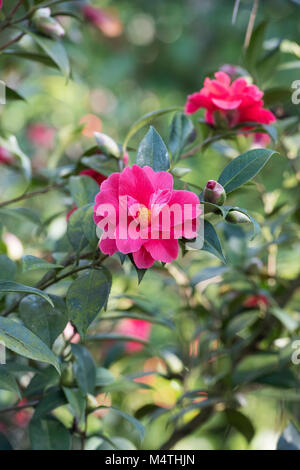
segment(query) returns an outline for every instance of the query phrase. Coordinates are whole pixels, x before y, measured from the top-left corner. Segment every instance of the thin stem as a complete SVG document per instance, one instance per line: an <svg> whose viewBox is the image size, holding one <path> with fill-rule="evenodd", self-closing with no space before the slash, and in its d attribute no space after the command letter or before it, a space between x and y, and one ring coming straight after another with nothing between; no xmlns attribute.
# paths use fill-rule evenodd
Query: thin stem
<svg viewBox="0 0 300 470"><path fill-rule="evenodd" d="M26 34L24 33L20 33L20 34L6 43L0 47L0 51L3 50L4 50L13 44L17 42L22 39L22 37Z"/></svg>
<svg viewBox="0 0 300 470"><path fill-rule="evenodd" d="M207 407L201 411L201 413L194 418L181 428L176 429L167 441L161 446L160 450L169 450L174 447L177 442L193 432L206 422L212 415L213 411L213 407Z"/></svg>
<svg viewBox="0 0 300 470"><path fill-rule="evenodd" d="M245 37L244 46L245 49L247 49L250 43L251 38L254 26L258 8L259 4L259 0L254 0L252 9L249 20Z"/></svg>
<svg viewBox="0 0 300 470"><path fill-rule="evenodd" d="M39 402L40 401L36 400L31 402L30 402L20 405L18 405L3 409L0 409L0 413L12 412L16 412L23 409L36 406Z"/></svg>
<svg viewBox="0 0 300 470"><path fill-rule="evenodd" d="M240 0L236 0L235 3L232 15L232 24L234 25L236 21L237 16L240 4Z"/></svg>
<svg viewBox="0 0 300 470"><path fill-rule="evenodd" d="M39 190L29 193L25 193L20 196L10 200L0 203L0 208L9 205L13 204L20 201L28 199L34 197L38 195L44 194L54 189L60 188L63 185L58 183L46 187L41 190Z"/></svg>
<svg viewBox="0 0 300 470"><path fill-rule="evenodd" d="M19 0L17 4L15 5L11 11L7 16L5 20L0 28L0 31L4 30L5 28L11 24L11 20L19 8L24 2L24 0Z"/></svg>

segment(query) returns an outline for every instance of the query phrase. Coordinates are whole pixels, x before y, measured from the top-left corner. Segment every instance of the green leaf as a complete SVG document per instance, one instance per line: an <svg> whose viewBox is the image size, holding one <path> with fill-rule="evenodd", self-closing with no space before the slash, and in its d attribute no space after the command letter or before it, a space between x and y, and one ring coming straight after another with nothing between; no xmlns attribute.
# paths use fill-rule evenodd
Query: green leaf
<svg viewBox="0 0 300 470"><path fill-rule="evenodd" d="M251 355L242 360L237 367L233 375L233 381L235 385L246 384L244 383L255 382L259 378L263 376L274 372L278 367L278 355L269 353L264 354L262 353L256 353L258 354Z"/></svg>
<svg viewBox="0 0 300 470"><path fill-rule="evenodd" d="M0 209L0 214L5 215L4 224L6 221L5 219L10 219L8 218L12 217L18 221L26 219L31 223L37 225L41 225L41 221L39 216L38 213L30 209L26 208L15 208L11 209L3 208L5 209Z"/></svg>
<svg viewBox="0 0 300 470"><path fill-rule="evenodd" d="M226 263L226 260L224 256L219 238L212 224L205 220L204 223L204 243L202 249L202 250L207 251L215 256L219 259L224 263Z"/></svg>
<svg viewBox="0 0 300 470"><path fill-rule="evenodd" d="M21 49L17 49L13 50L7 50L3 51L3 54L6 55L25 59L30 61L37 62L50 67L55 67L53 68L59 69L58 65L48 56L47 55L29 52L26 51Z"/></svg>
<svg viewBox="0 0 300 470"><path fill-rule="evenodd" d="M51 347L55 340L62 332L67 324L68 318L65 304L62 298L50 294L54 307L53 309L45 300L34 295L29 295L22 300L19 307L20 316L26 327L39 337L44 343Z"/></svg>
<svg viewBox="0 0 300 470"><path fill-rule="evenodd" d="M209 279L213 278L217 276L221 276L228 271L229 268L228 268L224 266L213 266L205 268L195 275L193 277L191 282L192 286L195 286L200 283Z"/></svg>
<svg viewBox="0 0 300 470"><path fill-rule="evenodd" d="M137 420L137 419L118 409L114 407L111 407L101 406L96 409L107 409L114 412L125 419L130 423L131 423L134 428L137 432L140 440L141 442L144 438L145 432L145 429L141 422Z"/></svg>
<svg viewBox="0 0 300 470"><path fill-rule="evenodd" d="M10 373L5 370L2 370L2 368L0 365L0 390L7 390L11 392L16 393L21 399L20 391L17 383L14 377Z"/></svg>
<svg viewBox="0 0 300 470"><path fill-rule="evenodd" d="M242 313L234 317L228 324L226 328L226 336L228 339L232 339L236 334L241 332L247 328L248 328L254 324L258 318L259 314L259 312L253 311L250 312Z"/></svg>
<svg viewBox="0 0 300 470"><path fill-rule="evenodd" d="M25 98L15 90L11 88L6 85L6 100L8 101L15 100L20 101L25 101Z"/></svg>
<svg viewBox="0 0 300 470"><path fill-rule="evenodd" d="M87 342L94 341L125 341L136 342L145 345L145 346L149 344L148 341L145 340L138 337L127 335L123 335L116 333L97 333L99 334L88 335L86 339Z"/></svg>
<svg viewBox="0 0 300 470"><path fill-rule="evenodd" d="M258 25L254 30L252 34L250 42L245 54L245 64L248 70L253 73L256 64L260 58L262 54L263 50L263 44L266 31L267 23L268 22L264 21Z"/></svg>
<svg viewBox="0 0 300 470"><path fill-rule="evenodd" d="M300 450L300 434L298 430L291 421L283 432L279 438L277 445L277 450Z"/></svg>
<svg viewBox="0 0 300 470"><path fill-rule="evenodd" d="M68 186L75 203L77 207L81 207L94 202L96 194L99 192L99 187L98 183L88 176L83 175L81 176L71 176L69 180L69 184Z"/></svg>
<svg viewBox="0 0 300 470"><path fill-rule="evenodd" d="M31 444L33 450L71 450L71 436L68 430L59 422L51 419L45 420L37 420L39 421L31 420L29 427L29 433Z"/></svg>
<svg viewBox="0 0 300 470"><path fill-rule="evenodd" d="M17 268L16 263L7 256L3 254L1 255L0 256L0 280L6 280L12 281L15 279Z"/></svg>
<svg viewBox="0 0 300 470"><path fill-rule="evenodd" d="M260 80L263 83L269 80L274 74L279 63L280 59L280 46L278 46L273 49L264 57L260 60L257 66L257 73Z"/></svg>
<svg viewBox="0 0 300 470"><path fill-rule="evenodd" d="M222 172L218 180L218 181L225 189L226 193L230 193L249 181L259 172L273 155L278 153L268 149L255 149L247 152L232 160L225 168Z"/></svg>
<svg viewBox="0 0 300 470"><path fill-rule="evenodd" d="M77 389L73 389L65 387L63 387L63 390L65 394L67 400L75 414L75 415L79 421L83 420L85 414L86 406L86 400L84 395L81 390Z"/></svg>
<svg viewBox="0 0 300 470"><path fill-rule="evenodd" d="M287 330L292 332L296 330L299 326L299 322L295 319L287 312L282 309L278 308L275 307L270 310L271 314L277 318L284 326Z"/></svg>
<svg viewBox="0 0 300 470"><path fill-rule="evenodd" d="M48 363L54 366L60 374L60 368L58 359L45 343L44 343L28 329L16 321L9 318L4 318L0 317L0 340L4 342L5 346L9 349L23 356L39 361Z"/></svg>
<svg viewBox="0 0 300 470"><path fill-rule="evenodd" d="M24 255L22 259L22 273L34 270L47 269L45 270L64 268L62 267L64 266L51 263L48 262L40 258L30 255Z"/></svg>
<svg viewBox="0 0 300 470"><path fill-rule="evenodd" d="M78 210L81 211L82 215L82 221L83 231L85 236L88 241L91 248L96 249L99 243L99 239L98 236L100 237L99 232L97 237L97 231L96 225L94 221L93 214L94 216L94 207L93 203L83 207ZM100 231L99 227L98 231Z"/></svg>
<svg viewBox="0 0 300 470"><path fill-rule="evenodd" d="M180 109L181 108L177 107L173 106L174 107L170 107L157 110L146 114L137 120L131 127L125 139L123 147L124 151L125 151L128 145L129 141L133 135L135 135L137 131L143 127L151 122L158 117L170 112L173 112Z"/></svg>
<svg viewBox="0 0 300 470"><path fill-rule="evenodd" d="M20 28L24 32L30 36L34 41L53 61L57 65L61 71L64 76L69 77L70 73L70 67L69 60L64 47L62 43L57 40L53 40L40 35L36 34L25 28Z"/></svg>
<svg viewBox="0 0 300 470"><path fill-rule="evenodd" d="M0 137L0 146L4 147L5 148L10 152L13 154L20 160L24 175L27 181L31 181L31 164L30 160L26 154L22 151L15 136L11 135L6 139L4 139Z"/></svg>
<svg viewBox="0 0 300 470"><path fill-rule="evenodd" d="M53 303L51 299L47 294L40 290L33 287L26 286L12 281L6 281L0 280L0 293L19 293L30 294L34 294L43 298L53 307Z"/></svg>
<svg viewBox="0 0 300 470"><path fill-rule="evenodd" d="M186 242L186 247L189 249L194 249L207 251L215 256L219 259L225 264L226 260L224 256L219 238L212 224L206 220L204 220L204 232L199 234L195 240ZM204 235L204 240L202 239Z"/></svg>
<svg viewBox="0 0 300 470"><path fill-rule="evenodd" d="M103 269L99 270L91 270L78 278L72 283L67 293L66 300L69 317L78 330L80 335L85 336L86 331L91 322L94 320L102 308L106 305L109 295L111 287L111 279L109 279L107 272Z"/></svg>
<svg viewBox="0 0 300 470"><path fill-rule="evenodd" d="M147 165L151 167L155 172L163 171L167 171L170 166L169 156L167 148L161 137L153 127L151 126L148 132L141 142L137 151L136 164L142 167Z"/></svg>
<svg viewBox="0 0 300 470"><path fill-rule="evenodd" d="M57 372L53 367L50 366L42 370L35 371L34 368L32 372L35 372L35 374L28 385L24 393L24 397L29 397L39 395L43 395L45 391L51 387L56 387L59 383L59 376Z"/></svg>
<svg viewBox="0 0 300 470"><path fill-rule="evenodd" d="M48 414L57 408L66 404L66 400L64 395L61 390L54 390L45 395L39 403L36 408L34 414L32 418L35 421L45 417Z"/></svg>
<svg viewBox="0 0 300 470"><path fill-rule="evenodd" d="M74 369L77 382L79 387L84 394L90 393L93 394L95 388L96 380L96 366L94 361L88 350L83 346L79 344L72 344L71 347L76 360L74 364Z"/></svg>
<svg viewBox="0 0 300 470"><path fill-rule="evenodd" d="M175 161L179 160L181 154L188 141L192 134L194 130L193 124L191 120L185 113L181 112L177 112L174 117L171 124L171 128L169 140L168 147L174 160Z"/></svg>
<svg viewBox="0 0 300 470"><path fill-rule="evenodd" d="M99 366L96 370L96 380L95 384L97 387L109 385L115 381L115 378L113 374L107 369L100 367Z"/></svg>
<svg viewBox="0 0 300 470"><path fill-rule="evenodd" d="M67 228L67 236L71 245L77 253L79 253L88 246L89 242L85 235L84 227L83 222L85 215L85 207L81 207L72 213L68 221ZM96 225L95 228L96 231Z"/></svg>
<svg viewBox="0 0 300 470"><path fill-rule="evenodd" d="M233 409L227 409L225 412L229 424L242 434L243 434L247 441L250 442L254 436L255 432L255 430L252 423L249 418L237 410Z"/></svg>
<svg viewBox="0 0 300 470"><path fill-rule="evenodd" d="M0 451L3 450L13 450L13 449L10 443L4 434L0 432Z"/></svg>

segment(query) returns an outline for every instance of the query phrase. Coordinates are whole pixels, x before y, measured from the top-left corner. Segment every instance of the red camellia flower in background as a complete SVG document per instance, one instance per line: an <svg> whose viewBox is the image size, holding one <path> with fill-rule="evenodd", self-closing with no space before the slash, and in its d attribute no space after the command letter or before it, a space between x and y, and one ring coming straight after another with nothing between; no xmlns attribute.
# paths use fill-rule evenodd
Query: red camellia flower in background
<svg viewBox="0 0 300 470"><path fill-rule="evenodd" d="M266 296L262 294L258 294L258 295L249 296L245 301L243 305L246 307L251 308L256 308L261 306L266 307L269 305L269 301L267 297Z"/></svg>
<svg viewBox="0 0 300 470"><path fill-rule="evenodd" d="M13 157L11 153L3 147L0 147L0 165L1 163L7 165L8 165L12 164L13 161Z"/></svg>
<svg viewBox="0 0 300 470"><path fill-rule="evenodd" d="M125 335L135 337L147 341L150 336L152 326L151 323L143 320L135 319L125 319L120 322L118 328L118 332ZM133 341L128 341L125 345L125 351L129 353L133 353L141 351L145 346L141 343Z"/></svg>
<svg viewBox="0 0 300 470"><path fill-rule="evenodd" d="M104 175L92 169L85 169L80 172L79 175L83 175L88 176L95 180L100 186L102 182L108 178Z"/></svg>
<svg viewBox="0 0 300 470"><path fill-rule="evenodd" d="M185 108L186 114L191 114L202 108L206 108L205 117L206 122L212 125L216 125L220 121L225 122L228 127L233 127L239 124L252 122L264 124L269 124L275 121L276 119L273 113L263 107L263 92L255 85L248 84L245 78L239 77L231 83L231 78L227 73L220 71L215 74L215 81L207 77L204 82L204 86L200 91L188 96Z"/></svg>
<svg viewBox="0 0 300 470"><path fill-rule="evenodd" d="M195 237L198 224L197 219L201 212L199 199L197 195L189 191L173 190L173 176L166 171L156 172L150 167L146 166L142 168L134 164L132 168L127 167L120 173L113 173L101 185L100 191L96 197L94 209L94 222L105 231L100 240L100 248L103 253L111 255L118 251L124 254L132 254L134 262L138 268L148 268L152 266L155 260L170 262L177 258L179 249L178 238L184 237L189 239ZM164 215L169 211L169 223L164 224Z"/></svg>
<svg viewBox="0 0 300 470"><path fill-rule="evenodd" d="M120 19L117 11L113 9L106 10L94 7L90 5L84 5L82 9L83 14L86 19L102 32L105 36L110 37L117 37L121 35L123 31L123 25Z"/></svg>
<svg viewBox="0 0 300 470"><path fill-rule="evenodd" d="M54 145L55 129L51 127L41 123L36 123L29 126L27 130L27 134L29 139L35 146L42 147L46 149L51 149Z"/></svg>

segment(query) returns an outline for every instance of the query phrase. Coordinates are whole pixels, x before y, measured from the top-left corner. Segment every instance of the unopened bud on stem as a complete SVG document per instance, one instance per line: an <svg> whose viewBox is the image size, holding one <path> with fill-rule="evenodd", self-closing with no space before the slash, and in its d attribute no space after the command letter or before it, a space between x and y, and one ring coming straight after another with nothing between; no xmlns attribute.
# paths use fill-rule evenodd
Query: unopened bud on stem
<svg viewBox="0 0 300 470"><path fill-rule="evenodd" d="M49 8L42 8L37 10L33 17L33 23L36 28L41 32L46 35L54 39L58 39L65 35L65 31L58 21L51 17L51 12Z"/></svg>
<svg viewBox="0 0 300 470"><path fill-rule="evenodd" d="M204 200L205 202L209 202L218 205L223 205L226 199L226 193L222 185L217 182L214 180L209 180L206 185L204 189Z"/></svg>
<svg viewBox="0 0 300 470"><path fill-rule="evenodd" d="M237 210L233 210L229 211L225 218L226 221L234 224L245 223L251 223L251 221L247 215Z"/></svg>

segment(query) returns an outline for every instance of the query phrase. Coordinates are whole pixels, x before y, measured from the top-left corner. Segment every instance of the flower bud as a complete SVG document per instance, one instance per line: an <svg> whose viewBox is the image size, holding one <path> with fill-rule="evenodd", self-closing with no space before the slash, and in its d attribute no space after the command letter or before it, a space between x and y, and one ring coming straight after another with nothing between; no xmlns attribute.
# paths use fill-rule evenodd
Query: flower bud
<svg viewBox="0 0 300 470"><path fill-rule="evenodd" d="M229 211L225 218L226 221L234 224L245 223L251 223L251 221L247 215L237 210L233 210Z"/></svg>
<svg viewBox="0 0 300 470"><path fill-rule="evenodd" d="M61 379L61 385L65 387L70 387L73 385L74 381L73 367L72 363L67 363L69 364L65 364L62 370Z"/></svg>
<svg viewBox="0 0 300 470"><path fill-rule="evenodd" d="M11 165L13 162L13 157L11 153L5 148L0 146L0 164Z"/></svg>
<svg viewBox="0 0 300 470"><path fill-rule="evenodd" d="M190 168L176 167L172 169L171 173L175 176L179 178L183 177L189 173L191 172L191 170Z"/></svg>
<svg viewBox="0 0 300 470"><path fill-rule="evenodd" d="M121 154L120 149L118 145L112 138L105 134L99 132L95 132L94 135L97 143L101 151L102 151L106 154L111 155L117 158L120 158Z"/></svg>
<svg viewBox="0 0 300 470"><path fill-rule="evenodd" d="M222 185L217 182L214 180L209 180L206 185L204 189L204 201L219 205L223 205L226 199L226 193Z"/></svg>
<svg viewBox="0 0 300 470"><path fill-rule="evenodd" d="M36 28L41 32L46 35L54 39L58 39L65 35L65 31L58 21L51 17L51 12L49 8L42 8L37 10L37 11L33 17L33 23Z"/></svg>
<svg viewBox="0 0 300 470"><path fill-rule="evenodd" d="M89 394L87 394L86 397L86 408L88 412L93 411L99 407L99 404L97 400L93 395Z"/></svg>

